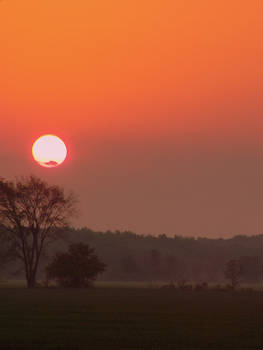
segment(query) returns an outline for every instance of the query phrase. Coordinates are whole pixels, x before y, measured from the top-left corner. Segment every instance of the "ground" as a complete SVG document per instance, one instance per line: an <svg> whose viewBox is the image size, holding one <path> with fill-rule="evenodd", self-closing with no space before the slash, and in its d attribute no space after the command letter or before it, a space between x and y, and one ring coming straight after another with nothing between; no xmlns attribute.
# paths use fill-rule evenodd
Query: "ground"
<svg viewBox="0 0 263 350"><path fill-rule="evenodd" d="M229 349L233 350L262 349L263 345L262 325L263 317L263 292L225 292L203 291L199 292L164 290L153 288L133 288L129 284L127 288L107 288L103 287L86 290L44 289L29 290L24 288L0 288L0 349L40 350L44 349L63 350L101 349L106 350L168 350Z"/></svg>

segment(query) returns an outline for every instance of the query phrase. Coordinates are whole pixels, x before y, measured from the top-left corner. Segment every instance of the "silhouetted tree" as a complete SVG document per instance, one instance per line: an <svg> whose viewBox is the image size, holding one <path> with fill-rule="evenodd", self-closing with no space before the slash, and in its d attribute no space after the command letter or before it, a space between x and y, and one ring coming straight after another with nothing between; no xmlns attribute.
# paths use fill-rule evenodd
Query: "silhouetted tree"
<svg viewBox="0 0 263 350"><path fill-rule="evenodd" d="M231 259L226 263L224 272L226 279L229 279L231 284L231 286L234 290L240 283L242 271L241 265L239 260L237 259Z"/></svg>
<svg viewBox="0 0 263 350"><path fill-rule="evenodd" d="M186 260L178 260L177 263L177 268L176 279L178 286L184 285L190 279L189 270L189 269L185 261Z"/></svg>
<svg viewBox="0 0 263 350"><path fill-rule="evenodd" d="M259 282L259 281L262 276L263 272L263 268L262 263L259 257L255 256L243 256L239 258L242 270L242 277L243 281L253 283Z"/></svg>
<svg viewBox="0 0 263 350"><path fill-rule="evenodd" d="M106 265L100 261L95 253L94 249L90 248L88 244L79 243L75 243L70 245L68 251L64 253L57 253L53 261L48 265L46 269L47 275L47 279L53 279L57 281L60 286L67 287L87 287L91 286L93 282L96 278L98 274L102 273L105 269Z"/></svg>
<svg viewBox="0 0 263 350"><path fill-rule="evenodd" d="M167 277L170 283L174 283L177 277L177 274L178 262L175 256L171 254L167 254L164 258L164 264L165 274Z"/></svg>
<svg viewBox="0 0 263 350"><path fill-rule="evenodd" d="M124 273L126 278L129 277L134 277L134 276L138 271L138 267L134 256L130 254L127 255L121 258L120 262L121 262L122 269Z"/></svg>
<svg viewBox="0 0 263 350"><path fill-rule="evenodd" d="M150 265L152 269L152 273L154 278L155 278L159 277L161 265L161 255L159 251L160 250L155 249L151 249L153 250L150 250L149 255L150 261Z"/></svg>
<svg viewBox="0 0 263 350"><path fill-rule="evenodd" d="M0 180L0 222L3 226L7 234L8 239L12 246L15 250L17 258L21 259L23 263L28 287L31 288L35 287L37 272L41 255L44 249L48 244L61 238L62 232L61 228L65 228L68 224L68 221L74 212L75 200L73 194L65 195L63 189L57 186L51 186L35 176L31 176L27 178L23 178L15 183L4 179Z"/></svg>
<svg viewBox="0 0 263 350"><path fill-rule="evenodd" d="M15 259L15 250L14 250L12 245L8 238L7 233L2 225L0 225L0 273L2 273L5 267L11 260Z"/></svg>

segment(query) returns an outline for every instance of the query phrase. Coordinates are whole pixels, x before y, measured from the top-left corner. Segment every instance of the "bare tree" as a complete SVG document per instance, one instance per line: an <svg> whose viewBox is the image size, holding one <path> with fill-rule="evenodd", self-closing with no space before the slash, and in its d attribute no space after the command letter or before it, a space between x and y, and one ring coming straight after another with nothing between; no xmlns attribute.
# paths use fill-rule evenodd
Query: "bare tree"
<svg viewBox="0 0 263 350"><path fill-rule="evenodd" d="M173 284L175 279L176 279L177 265L178 262L176 258L173 254L167 254L164 258L164 264L165 274L171 284Z"/></svg>
<svg viewBox="0 0 263 350"><path fill-rule="evenodd" d="M152 276L154 279L158 279L160 277L161 261L161 254L159 250L155 249L151 249L149 253L150 265L152 271Z"/></svg>
<svg viewBox="0 0 263 350"><path fill-rule="evenodd" d="M61 187L55 186L51 186L35 176L25 177L16 182L7 181L3 179L0 182L0 222L8 233L8 238L15 249L17 257L23 262L27 284L29 288L35 288L37 272L41 255L48 244L60 238L63 233L63 228L67 227L69 223L69 219L75 212L75 205L76 201L73 193L66 195Z"/></svg>
<svg viewBox="0 0 263 350"><path fill-rule="evenodd" d="M231 259L226 263L224 272L226 279L229 279L231 284L231 287L233 290L240 284L242 272L242 268L241 265L240 260L236 259Z"/></svg>
<svg viewBox="0 0 263 350"><path fill-rule="evenodd" d="M242 271L242 279L244 282L253 283L258 283L262 277L263 273L263 265L261 260L260 257L256 256L241 256L239 259L241 265Z"/></svg>
<svg viewBox="0 0 263 350"><path fill-rule="evenodd" d="M8 238L7 233L3 226L1 224L0 227L0 275L3 271L7 264L15 258L15 251L9 239Z"/></svg>

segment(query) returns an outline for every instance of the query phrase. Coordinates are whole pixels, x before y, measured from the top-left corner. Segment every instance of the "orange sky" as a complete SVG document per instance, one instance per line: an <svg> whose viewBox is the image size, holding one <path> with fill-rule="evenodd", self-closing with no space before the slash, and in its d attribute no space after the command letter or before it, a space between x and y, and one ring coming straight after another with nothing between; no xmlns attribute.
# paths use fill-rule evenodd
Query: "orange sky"
<svg viewBox="0 0 263 350"><path fill-rule="evenodd" d="M2 0L0 4L0 112L1 124L0 153L1 175L7 178L32 172L48 180L76 190L80 197L81 216L78 223L97 229L132 229L139 233L199 234L213 236L263 232L262 212L263 202L262 196L263 116L262 84L263 80L262 1L226 1L194 0L162 1L80 0L76 1L44 0ZM69 148L69 159L62 168L49 170L40 169L33 163L29 148L34 140L43 133L53 133L63 137Z"/></svg>

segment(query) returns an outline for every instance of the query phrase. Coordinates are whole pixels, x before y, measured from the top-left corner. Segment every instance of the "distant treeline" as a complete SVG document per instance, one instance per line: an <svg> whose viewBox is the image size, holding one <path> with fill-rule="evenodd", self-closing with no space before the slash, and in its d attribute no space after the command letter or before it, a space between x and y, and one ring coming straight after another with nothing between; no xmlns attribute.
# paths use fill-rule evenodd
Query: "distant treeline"
<svg viewBox="0 0 263 350"><path fill-rule="evenodd" d="M145 236L126 231L122 232L116 231L96 232L86 228L79 229L69 228L65 239L54 243L44 255L41 262L40 277L43 275L45 266L56 253L66 250L70 243L80 242L87 243L96 250L97 255L107 266L106 271L100 276L100 280L117 281L150 281L176 282L182 280L193 282L200 282L219 283L225 281L224 270L226 262L232 259L239 259L242 266L242 282L255 283L263 281L263 235L249 236L236 236L230 239L191 238L179 236L169 237L164 234L157 236ZM14 263L11 270L10 265L8 271L14 270Z"/></svg>

